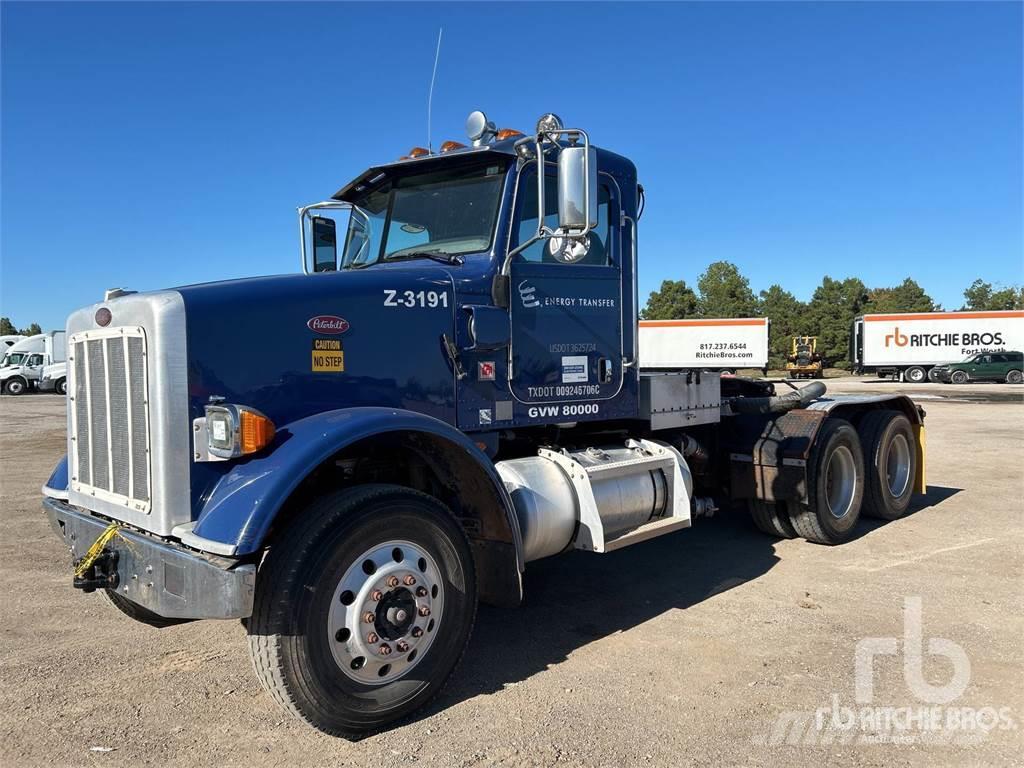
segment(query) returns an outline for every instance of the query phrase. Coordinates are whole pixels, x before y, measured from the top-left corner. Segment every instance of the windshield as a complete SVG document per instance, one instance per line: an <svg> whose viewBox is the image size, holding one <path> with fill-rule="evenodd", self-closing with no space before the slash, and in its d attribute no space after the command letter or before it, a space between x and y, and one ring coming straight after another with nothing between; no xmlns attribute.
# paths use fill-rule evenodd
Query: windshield
<svg viewBox="0 0 1024 768"><path fill-rule="evenodd" d="M21 365L27 353L14 352L16 353L9 353L3 358L2 363L4 367L8 366Z"/></svg>
<svg viewBox="0 0 1024 768"><path fill-rule="evenodd" d="M490 246L497 218L504 172L503 164L493 162L489 165L452 168L397 178L353 201L358 208L350 218L341 268L361 268L382 260L402 260L426 253L441 256L451 256L488 250Z"/></svg>

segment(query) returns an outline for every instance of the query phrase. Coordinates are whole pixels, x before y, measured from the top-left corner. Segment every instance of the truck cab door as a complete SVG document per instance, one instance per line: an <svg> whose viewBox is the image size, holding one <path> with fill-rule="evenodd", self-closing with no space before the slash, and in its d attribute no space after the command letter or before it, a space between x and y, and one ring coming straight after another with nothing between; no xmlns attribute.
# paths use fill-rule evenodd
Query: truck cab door
<svg viewBox="0 0 1024 768"><path fill-rule="evenodd" d="M577 421L584 417L600 418L600 401L615 398L623 384L623 305L620 237L613 223L619 220L619 206L614 185L598 176L599 225L591 232L588 253L576 263L566 264L554 259L550 240L538 241L515 256L510 271L510 307L512 331L509 384L512 396L519 406L526 405L526 417L543 421ZM536 233L538 209L535 169L529 167L521 173L517 183L516 206L509 247L513 249ZM545 220L550 227L557 227L557 179L551 171L546 175Z"/></svg>
<svg viewBox="0 0 1024 768"><path fill-rule="evenodd" d="M29 382L39 382L43 366L43 356L39 354L32 354L25 361L23 370L24 376Z"/></svg>

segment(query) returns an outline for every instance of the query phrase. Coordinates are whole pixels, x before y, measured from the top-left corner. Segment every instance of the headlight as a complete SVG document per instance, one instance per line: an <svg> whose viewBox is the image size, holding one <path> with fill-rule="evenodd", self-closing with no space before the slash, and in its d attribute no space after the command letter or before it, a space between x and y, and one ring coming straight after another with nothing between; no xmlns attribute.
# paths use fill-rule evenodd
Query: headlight
<svg viewBox="0 0 1024 768"><path fill-rule="evenodd" d="M258 410L246 406L223 404L205 406L208 459L229 459L253 453L262 449L272 441L275 434L275 427L272 421ZM197 445L197 458L201 457Z"/></svg>

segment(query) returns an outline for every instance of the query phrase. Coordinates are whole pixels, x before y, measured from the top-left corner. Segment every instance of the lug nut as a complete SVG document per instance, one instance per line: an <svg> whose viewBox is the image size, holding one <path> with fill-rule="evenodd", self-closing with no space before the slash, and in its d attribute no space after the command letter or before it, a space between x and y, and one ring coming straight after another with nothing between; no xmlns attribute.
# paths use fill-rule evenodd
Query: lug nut
<svg viewBox="0 0 1024 768"><path fill-rule="evenodd" d="M379 641L379 636L375 633L372 632L367 635L366 640L369 644L373 644Z"/></svg>
<svg viewBox="0 0 1024 768"><path fill-rule="evenodd" d="M428 591L425 587L421 586L416 588L416 596L421 598L427 596Z"/></svg>
<svg viewBox="0 0 1024 768"><path fill-rule="evenodd" d="M398 652L403 653L407 652L409 649L409 644L403 640L399 640L396 644L396 648Z"/></svg>
<svg viewBox="0 0 1024 768"><path fill-rule="evenodd" d="M369 611L363 614L363 618L364 622L370 624L374 623L375 619L375 614Z"/></svg>
<svg viewBox="0 0 1024 768"><path fill-rule="evenodd" d="M419 627L413 627L411 633L413 637L417 638L421 637L423 633L423 629Z"/></svg>
<svg viewBox="0 0 1024 768"><path fill-rule="evenodd" d="M380 645L378 649L378 653L383 656L389 655L392 651L391 647L386 643Z"/></svg>
<svg viewBox="0 0 1024 768"><path fill-rule="evenodd" d="M429 607L425 606L421 606L418 610L418 614L423 617L430 616L430 611Z"/></svg>
<svg viewBox="0 0 1024 768"><path fill-rule="evenodd" d="M386 582L387 586L393 588L399 585L399 581L398 577L393 575L388 578Z"/></svg>
<svg viewBox="0 0 1024 768"><path fill-rule="evenodd" d="M403 580L405 585L410 586L415 585L416 581L415 577L410 574L405 576Z"/></svg>
<svg viewBox="0 0 1024 768"><path fill-rule="evenodd" d="M371 600L378 602L382 599L383 593L379 590L373 590L370 595Z"/></svg>

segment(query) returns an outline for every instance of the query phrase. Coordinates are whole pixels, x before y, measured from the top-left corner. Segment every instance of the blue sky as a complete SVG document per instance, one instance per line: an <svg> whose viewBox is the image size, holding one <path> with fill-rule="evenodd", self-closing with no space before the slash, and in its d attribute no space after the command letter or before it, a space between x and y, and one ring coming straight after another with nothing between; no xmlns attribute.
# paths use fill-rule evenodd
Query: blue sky
<svg viewBox="0 0 1024 768"><path fill-rule="evenodd" d="M445 31L434 102L434 142L462 138L465 114L481 107L500 125L527 130L549 109L588 131L596 143L633 158L649 195L641 227L640 286L643 297L666 277L694 283L709 261L735 261L757 291L776 281L806 300L823 276L860 275L869 285L890 285L912 276L949 309L960 306L962 289L977 277L1005 284L1024 282L1024 226L1022 222L1022 5L1018 3L500 4L409 5L225 3L166 5L151 3L73 4L4 2L2 9L2 161L0 312L22 325L60 326L71 309L98 300L106 287L157 288L199 281L297 270L295 206L326 197L370 164L395 158L426 140L426 98L438 25Z"/></svg>

